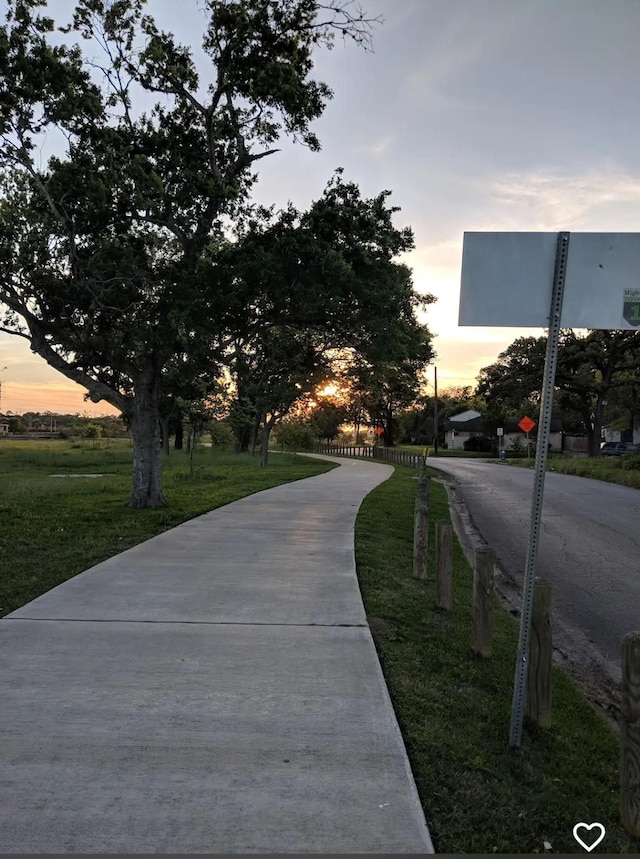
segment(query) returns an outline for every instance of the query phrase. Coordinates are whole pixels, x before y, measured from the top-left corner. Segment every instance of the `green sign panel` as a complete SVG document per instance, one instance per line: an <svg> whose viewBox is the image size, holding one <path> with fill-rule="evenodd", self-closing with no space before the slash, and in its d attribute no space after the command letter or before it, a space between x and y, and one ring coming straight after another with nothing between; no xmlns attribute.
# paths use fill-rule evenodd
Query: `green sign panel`
<svg viewBox="0 0 640 859"><path fill-rule="evenodd" d="M626 321L633 326L640 326L640 289L624 289L623 312L623 316Z"/></svg>

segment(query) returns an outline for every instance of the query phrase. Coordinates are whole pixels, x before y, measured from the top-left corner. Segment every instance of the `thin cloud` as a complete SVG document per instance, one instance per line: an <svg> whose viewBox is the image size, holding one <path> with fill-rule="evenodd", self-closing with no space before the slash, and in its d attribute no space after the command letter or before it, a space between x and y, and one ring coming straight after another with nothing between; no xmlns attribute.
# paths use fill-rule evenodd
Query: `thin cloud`
<svg viewBox="0 0 640 859"><path fill-rule="evenodd" d="M628 219L627 212L621 213L619 206L640 203L640 176L609 168L597 170L593 169L582 174L567 175L554 171L539 171L524 173L513 172L490 180L487 186L489 219L482 219L482 230L508 230L555 231L565 229L581 229L587 231L632 230L640 225L640 217L636 217L634 224L625 223Z"/></svg>
<svg viewBox="0 0 640 859"><path fill-rule="evenodd" d="M396 141L394 136L389 135L374 142L367 144L354 147L355 152L363 153L373 157L379 157L387 154Z"/></svg>

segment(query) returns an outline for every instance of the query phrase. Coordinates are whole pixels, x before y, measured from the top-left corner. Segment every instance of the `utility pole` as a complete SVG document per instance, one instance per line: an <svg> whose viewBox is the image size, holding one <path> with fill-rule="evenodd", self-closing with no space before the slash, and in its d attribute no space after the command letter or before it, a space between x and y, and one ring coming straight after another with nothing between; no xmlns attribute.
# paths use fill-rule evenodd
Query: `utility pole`
<svg viewBox="0 0 640 859"><path fill-rule="evenodd" d="M434 455L438 455L438 397L437 374L437 367L434 367L434 386L435 394L434 417Z"/></svg>
<svg viewBox="0 0 640 859"><path fill-rule="evenodd" d="M0 379L0 415L2 415L2 382ZM1 367L0 372L2 372L9 368L6 366L2 368Z"/></svg>

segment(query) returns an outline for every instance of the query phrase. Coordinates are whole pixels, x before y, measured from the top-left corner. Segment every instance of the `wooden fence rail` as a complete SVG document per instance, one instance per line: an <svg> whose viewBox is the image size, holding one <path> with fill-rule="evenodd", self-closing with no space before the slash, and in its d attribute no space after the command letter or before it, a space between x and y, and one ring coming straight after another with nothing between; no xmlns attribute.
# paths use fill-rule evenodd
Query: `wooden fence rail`
<svg viewBox="0 0 640 859"><path fill-rule="evenodd" d="M490 657L492 653L493 618L494 584L494 553L488 546L475 549L475 557L473 589L472 642L472 650L477 654L485 658Z"/></svg>
<svg viewBox="0 0 640 859"><path fill-rule="evenodd" d="M435 575L435 599L437 607L451 612L453 606L452 583L452 524L446 520L441 520L436 523L435 536L435 564L436 568Z"/></svg>
<svg viewBox="0 0 640 859"><path fill-rule="evenodd" d="M534 594L528 676L528 684L526 704L526 715L541 728L551 728L552 678L552 626L551 587L549 583L536 577L534 588Z"/></svg>
<svg viewBox="0 0 640 859"><path fill-rule="evenodd" d="M414 512L413 572L414 578L422 581L426 581L428 570L428 551L430 479L427 475L425 465L420 465L418 484Z"/></svg>
<svg viewBox="0 0 640 859"><path fill-rule="evenodd" d="M640 632L633 632L625 636L622 643L621 729L620 800L621 821L626 830L636 837L640 836Z"/></svg>
<svg viewBox="0 0 640 859"><path fill-rule="evenodd" d="M418 468L427 458L421 454L378 446L371 446L367 445L359 446L321 445L316 449L316 453L341 456L363 457L378 461Z"/></svg>

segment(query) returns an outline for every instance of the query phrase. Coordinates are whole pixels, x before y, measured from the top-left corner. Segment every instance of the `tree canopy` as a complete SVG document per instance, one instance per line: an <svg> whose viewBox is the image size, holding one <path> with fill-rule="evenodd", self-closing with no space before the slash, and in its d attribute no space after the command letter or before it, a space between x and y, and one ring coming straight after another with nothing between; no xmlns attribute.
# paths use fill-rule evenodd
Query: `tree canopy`
<svg viewBox="0 0 640 859"><path fill-rule="evenodd" d="M579 416L589 440L590 456L598 455L605 406L609 395L613 390L634 384L640 362L640 332L593 330L584 335L579 335L571 329L561 331L555 383L554 401L560 410ZM500 354L496 363L482 369L478 381L478 393L484 396L491 410L504 413L520 407L524 400L539 402L544 368L546 337L527 337L518 339Z"/></svg>
<svg viewBox="0 0 640 859"><path fill-rule="evenodd" d="M274 146L283 135L299 140L315 152L321 146L310 125L323 111L332 94L327 84L311 79L314 49L330 46L336 31L367 47L373 21L340 0L206 0L202 47L211 63L211 83L196 66L190 49L159 28L142 0L78 0L71 22L57 30L53 18L39 13L46 0L9 0L5 24L0 29L0 280L0 329L28 339L32 350L65 375L85 387L92 401L105 400L120 409L130 424L135 446L131 505L154 506L164 504L159 453L159 423L163 373L169 361L188 362L201 339L224 341L226 325L240 298L215 264L226 243L223 220L234 222L246 215L257 162L278 151ZM63 151L41 166L37 156L43 136L52 133L65 142ZM141 93L156 100L144 113L137 105Z"/></svg>

